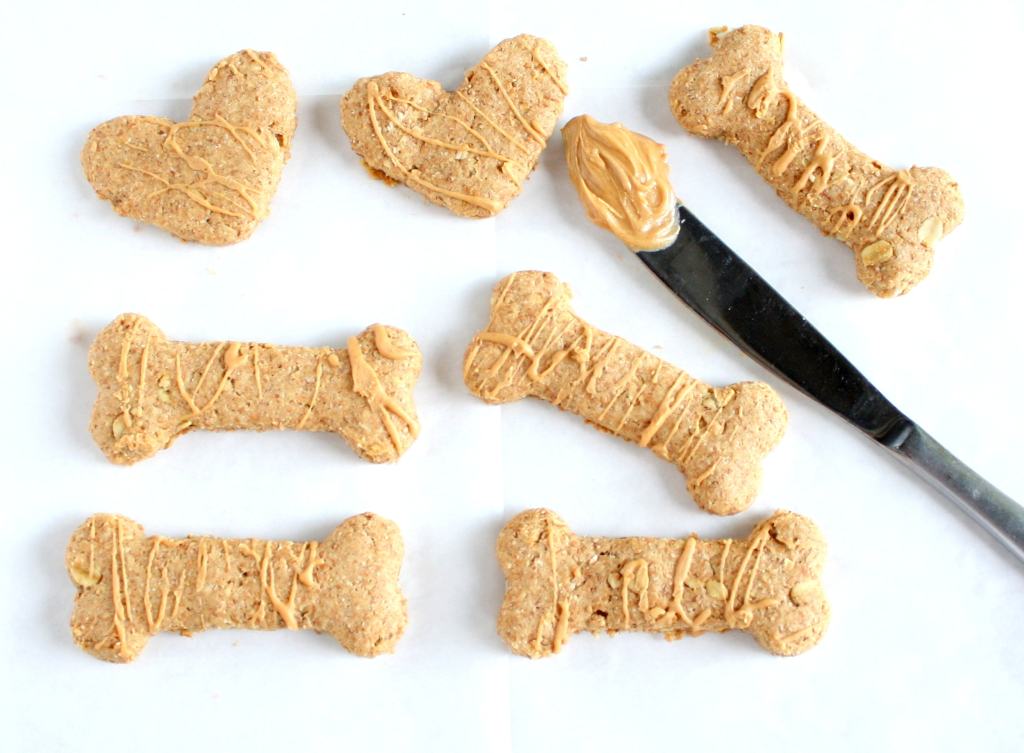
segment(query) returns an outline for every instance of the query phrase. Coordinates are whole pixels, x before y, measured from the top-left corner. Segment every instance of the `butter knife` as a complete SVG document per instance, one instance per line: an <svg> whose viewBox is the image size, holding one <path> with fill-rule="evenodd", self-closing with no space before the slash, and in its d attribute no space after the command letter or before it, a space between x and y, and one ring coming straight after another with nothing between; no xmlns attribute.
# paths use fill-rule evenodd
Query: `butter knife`
<svg viewBox="0 0 1024 753"><path fill-rule="evenodd" d="M815 327L683 205L676 201L669 182L663 146L618 124L606 125L584 115L570 121L563 130L570 173L591 219L626 241L642 262L683 302L753 359L866 434L943 494L1024 563L1024 508L961 461L891 403ZM659 250L640 250L626 238Z"/></svg>
<svg viewBox="0 0 1024 753"><path fill-rule="evenodd" d="M1024 508L962 462L895 406L801 314L685 207L678 205L679 231L675 241L664 250L636 252L638 257L673 293L750 357L869 436L952 501L1024 563Z"/></svg>

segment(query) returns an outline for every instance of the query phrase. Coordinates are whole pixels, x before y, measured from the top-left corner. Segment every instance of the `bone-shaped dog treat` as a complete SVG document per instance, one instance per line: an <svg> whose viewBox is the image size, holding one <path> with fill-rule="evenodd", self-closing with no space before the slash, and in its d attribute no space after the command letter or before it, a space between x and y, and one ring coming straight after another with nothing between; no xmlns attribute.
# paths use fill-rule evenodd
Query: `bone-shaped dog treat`
<svg viewBox="0 0 1024 753"><path fill-rule="evenodd" d="M782 77L782 36L756 26L745 26L734 31L712 30L710 39L714 54L679 71L672 84L668 98L675 117L689 132L734 144L791 207L815 223L826 234L836 237L854 251L858 277L876 296L888 297L905 293L925 277L932 266L934 245L962 221L963 201L957 184L945 171L935 168L890 169L856 149L833 128L820 119L792 94Z"/></svg>
<svg viewBox="0 0 1024 753"><path fill-rule="evenodd" d="M469 390L489 403L505 403L533 395L580 416L596 427L650 449L678 466L687 478L689 491L699 506L715 514L733 514L749 507L760 485L762 457L782 438L788 416L778 395L766 384L751 381L717 389L697 380L685 372L634 345L594 327L578 317L569 307L570 289L549 272L518 272L502 280L493 291L490 324L472 340L464 361L464 378Z"/></svg>
<svg viewBox="0 0 1024 753"><path fill-rule="evenodd" d="M779 512L760 523L746 540L701 540L694 535L683 539L582 537L575 535L553 511L535 508L515 516L500 532L496 552L506 578L506 593L498 618L498 633L515 653L533 658L555 654L572 634L582 631L614 633L623 630L659 632L669 639L733 629L747 630L766 649L777 655L797 655L816 644L827 626L830 610L819 580L826 549L821 533L810 520L790 512Z"/></svg>
<svg viewBox="0 0 1024 753"><path fill-rule="evenodd" d="M348 651L365 657L393 651L407 623L406 602L398 582L404 547L399 528L392 522L368 512L345 520L322 542L265 541L191 536L180 540L144 535L141 525L119 515L94 514L73 533L66 550L66 567L78 589L70 627L77 645L98 658L116 662L131 662L142 650L151 636L163 631L188 634L209 628L309 629L330 634Z"/></svg>
<svg viewBox="0 0 1024 753"><path fill-rule="evenodd" d="M169 341L154 324L141 315L122 314L98 335L89 352L89 369L99 388L90 426L95 441L112 462L129 465L169 446L180 435L192 430L289 429L338 432L361 457L376 463L396 460L416 438L419 428L411 392L423 365L421 354L413 339L403 330L376 324L349 340L346 349L285 347L261 344L229 342L190 343Z"/></svg>

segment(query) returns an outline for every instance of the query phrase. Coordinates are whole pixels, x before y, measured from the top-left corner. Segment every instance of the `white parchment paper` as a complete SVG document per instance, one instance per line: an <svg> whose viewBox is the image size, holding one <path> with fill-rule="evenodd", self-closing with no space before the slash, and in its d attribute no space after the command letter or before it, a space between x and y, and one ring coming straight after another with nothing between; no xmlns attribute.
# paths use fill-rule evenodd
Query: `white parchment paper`
<svg viewBox="0 0 1024 753"><path fill-rule="evenodd" d="M1015 105L1024 28L1020 3L861 2L856 7L772 4L477 2L283 5L254 0L244 4L19 3L2 10L3 137L0 141L0 205L3 216L0 553L0 750L485 750L1021 750L1023 570L926 486L838 420L772 378L685 309L614 238L588 224L566 177L557 133L521 196L496 220L467 221L365 176L338 125L337 101L357 77L394 69L436 78L449 87L498 40L525 30L552 39L570 66L567 112L620 121L667 144L677 192L690 207L801 310L906 412L1009 494L1024 497L1020 279L1024 276ZM325 635L234 631L155 637L133 666L103 665L75 647L67 630L74 590L64 571L63 550L71 530L93 511L120 511L160 534L319 538L345 517L367 509L395 519L405 535L410 625L395 655L369 661L348 656ZM650 635L575 636L558 657L532 662L510 655L493 630L504 586L492 549L501 524L521 508L554 507L580 534L741 536L775 507L814 517L831 542L826 584L834 606L833 624L818 648L793 660L768 656L742 632L668 644ZM86 347L101 327L124 310L143 312L174 338L255 340L285 344L337 344L375 320L409 329L427 357L417 396L423 435L397 466L375 467L358 460L336 436L295 433L191 435L137 467L113 467L96 450L86 428L95 392L86 369ZM578 313L714 383L764 378L778 388L791 411L789 433L767 462L763 493L749 512L724 520L698 511L675 468L538 401L490 408L461 385L461 357L470 336L486 322L490 287L505 273L530 268L551 270L573 285ZM940 245L932 276L904 299L877 301L856 282L850 252L785 207L733 149L686 135L668 113L667 86L678 67L707 52L706 27L758 22L785 32L791 82L812 107L871 155L892 165L937 164L959 178L967 201L966 223ZM300 96L299 130L269 219L241 245L215 249L189 245L115 215L81 176L77 154L91 126L126 112L185 117L192 94L213 62L242 46L273 50L290 70Z"/></svg>

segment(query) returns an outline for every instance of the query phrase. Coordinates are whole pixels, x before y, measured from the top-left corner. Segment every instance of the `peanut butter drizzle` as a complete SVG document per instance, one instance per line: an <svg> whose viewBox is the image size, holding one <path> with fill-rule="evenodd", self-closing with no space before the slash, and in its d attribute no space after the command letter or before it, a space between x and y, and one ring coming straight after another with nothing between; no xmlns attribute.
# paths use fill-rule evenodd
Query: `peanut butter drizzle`
<svg viewBox="0 0 1024 753"><path fill-rule="evenodd" d="M466 152L493 159L501 163L513 161L511 157L494 151L488 148L482 150L465 143L450 143L428 136L422 132L409 128L382 102L386 95L379 95L376 102L380 110L392 124L404 133L422 142L455 152ZM465 125L461 120L452 118L458 123ZM387 97L396 101L395 98ZM379 86L377 90L379 94Z"/></svg>
<svg viewBox="0 0 1024 753"><path fill-rule="evenodd" d="M494 320L493 316L495 309L499 307L503 302L508 291L518 275L518 272L511 274L506 283L502 287L498 295L497 300L491 311L491 317L485 330L477 336L491 334L490 330L494 327ZM468 382L471 369L481 345L480 341L475 340L472 345L468 354L463 363L463 378L464 382Z"/></svg>
<svg viewBox="0 0 1024 753"><path fill-rule="evenodd" d="M697 385L697 380L687 378L686 372L680 372L675 381L670 387L647 425L641 433L638 443L641 447L647 447L654 435L659 431L669 415L675 412L689 393Z"/></svg>
<svg viewBox="0 0 1024 753"><path fill-rule="evenodd" d="M220 342L215 347L208 359L201 373L198 381L191 395L191 400L194 405L195 400L212 366L228 343ZM200 410L196 415L205 411L205 406L204 410Z"/></svg>
<svg viewBox="0 0 1024 753"><path fill-rule="evenodd" d="M685 582L689 574L696 546L696 538L691 535L684 544L675 564L673 572L672 593L670 608L666 614L677 617L689 626L693 626L693 621L686 613L682 603L684 592Z"/></svg>
<svg viewBox="0 0 1024 753"><path fill-rule="evenodd" d="M657 250L669 246L678 234L677 201L670 182L666 154L663 146L618 124L601 123L587 114L572 119L562 129L570 178L575 185L588 216L595 224L609 230L634 251Z"/></svg>
<svg viewBox="0 0 1024 753"><path fill-rule="evenodd" d="M315 577L315 568L320 565L324 564L324 560L318 557L318 542L315 541L308 544L308 553L305 566L297 575L298 582L306 586L311 588L317 585ZM304 544L304 551L307 549Z"/></svg>
<svg viewBox="0 0 1024 753"><path fill-rule="evenodd" d="M755 117L761 119L766 115L768 107L777 91L770 71L767 71L755 81L749 92L746 100L748 108L752 110Z"/></svg>
<svg viewBox="0 0 1024 753"><path fill-rule="evenodd" d="M688 615L683 604L684 592L699 540L691 535L683 543L673 569L670 600L663 606L656 604L651 597L651 582L650 563L644 558L627 559L617 570L620 580L617 598L621 612L624 629L630 629L632 622L630 593L637 593L636 610L648 624L663 632L671 639L687 634L698 635L703 631L702 627L717 611L707 607L694 617ZM751 602L751 594L757 581L757 576L762 554L769 537L768 525L761 525L753 534L722 600L721 617L726 629L749 626L755 611L769 608L778 604L778 599L770 597ZM722 550L718 567L718 578L727 581L729 555L734 541L727 539L721 542ZM746 583L739 606L736 601L746 577Z"/></svg>
<svg viewBox="0 0 1024 753"><path fill-rule="evenodd" d="M377 350L382 356L390 360L400 360L412 357L416 355L415 351L394 345L390 335L385 327L379 324L374 324L371 328L374 339L374 343Z"/></svg>
<svg viewBox="0 0 1024 753"><path fill-rule="evenodd" d="M201 538L198 543L197 550L197 570L195 586L195 591L198 593L204 588L207 574L207 555L206 540Z"/></svg>
<svg viewBox="0 0 1024 753"><path fill-rule="evenodd" d="M137 404L141 405L143 401L146 379L146 374L148 358L152 339L152 335L148 334L140 356L138 388Z"/></svg>
<svg viewBox="0 0 1024 753"><path fill-rule="evenodd" d="M313 391L311 398L306 410L296 426L296 429L302 429L312 413L318 397L321 385L323 373L323 364L324 358L321 356L317 358L315 369L315 377Z"/></svg>
<svg viewBox="0 0 1024 753"><path fill-rule="evenodd" d="M529 149L526 144L517 137L504 129L487 113L481 109L466 95L460 90L456 90L456 95L473 109L475 113L481 117L494 131L502 136L506 140L525 154L529 155Z"/></svg>
<svg viewBox="0 0 1024 753"><path fill-rule="evenodd" d="M191 415L187 419L193 419L206 412L219 398L230 379L232 372L246 361L247 356L241 353L241 345L237 343L226 344L223 357L223 371L222 376L214 392L205 404ZM194 400L213 362L225 343L221 343L214 352L207 364L192 395L192 404L195 405Z"/></svg>
<svg viewBox="0 0 1024 753"><path fill-rule="evenodd" d="M548 518L545 522L544 535L548 549L551 578L551 605L539 619L533 641L534 650L539 651L542 642L544 629L548 623L552 628L552 636L551 645L553 652L558 652L568 636L568 625L569 615L568 598L559 598L559 591L558 562L556 553L555 530Z"/></svg>
<svg viewBox="0 0 1024 753"><path fill-rule="evenodd" d="M624 563L620 569L621 583L621 605L625 630L630 627L631 621L629 606L629 594L631 590L636 590L638 594L638 606L640 613L646 615L650 611L649 594L650 577L649 572L649 563L643 559L633 559Z"/></svg>
<svg viewBox="0 0 1024 753"><path fill-rule="evenodd" d="M389 159L407 180L417 183L431 190L448 197L463 201L471 205L483 208L493 212L499 211L501 207L500 202L484 197L471 195L443 188L421 177L418 172L406 167L397 157L385 138L377 116L377 108L384 109L376 82L370 81L367 85L367 103L370 120L375 135L383 150Z"/></svg>
<svg viewBox="0 0 1024 753"><path fill-rule="evenodd" d="M783 636L781 640L783 644L793 643L798 641L804 637L813 633L817 629L817 625L813 624Z"/></svg>
<svg viewBox="0 0 1024 753"><path fill-rule="evenodd" d="M871 237L878 238L894 222L910 200L913 190L913 181L908 172L904 170L895 171L880 179L864 192L861 205L857 205L857 197L860 192L860 184L855 188L849 202L835 211L835 219L827 233L845 241L866 215L866 210L878 192L885 188L865 228L872 233Z"/></svg>
<svg viewBox="0 0 1024 753"><path fill-rule="evenodd" d="M164 589L161 595L161 599L156 619L152 614L150 594L151 574L153 563L161 544L163 540L161 536L154 536L147 560L145 579L143 590L143 604L148 629L150 633L158 632L163 619L166 606L167 590L167 577L166 566L162 570Z"/></svg>
<svg viewBox="0 0 1024 753"><path fill-rule="evenodd" d="M261 586L266 592L272 606L287 628L294 630L299 628L295 617L294 608L295 604L297 575L293 575L291 587L287 601L281 601L276 591L276 579L273 560L273 542L267 541L265 545L263 559L260 574Z"/></svg>
<svg viewBox="0 0 1024 753"><path fill-rule="evenodd" d="M123 524L118 518L116 528L116 538L120 564L120 575L121 575L126 617L128 622L134 621L131 603L131 598L129 586L128 571L123 534Z"/></svg>
<svg viewBox="0 0 1024 753"><path fill-rule="evenodd" d="M388 93L382 93L381 96L390 102L396 102L404 105L416 110L422 114L438 116L451 121L459 125L480 142L481 146L490 153L496 151L485 137L468 123L460 118L444 113L439 112L433 113L427 108L417 104L410 100L401 98Z"/></svg>
<svg viewBox="0 0 1024 753"><path fill-rule="evenodd" d="M128 358L133 340L141 320L139 317L135 316L129 329L122 343L119 362L118 375L118 380L123 380L127 378L128 374Z"/></svg>
<svg viewBox="0 0 1024 753"><path fill-rule="evenodd" d="M559 391L597 396L597 382L622 339L602 332L598 334L608 339L594 352L595 329L572 314L559 325L555 323L562 310L557 307L560 300L556 295L547 300L538 313L517 335L489 330L494 326L493 318L488 324L488 329L478 332L464 362L464 381L471 374L484 342L503 347L491 365L482 371L484 377L477 388L484 399L493 400L523 372L531 381L538 382L545 378L554 367L568 360L578 364L576 379L565 381ZM630 434L627 438L649 448L676 464L684 463L694 456L736 393L731 387L723 390L714 415L702 426L703 419L698 409L696 421L682 446L673 454L670 445L688 414L687 399L699 382L680 369L679 374L667 389L658 406L635 438ZM610 397L590 420L607 429L622 432L629 414L612 427L600 423L637 378L637 374L647 353L638 349L638 353L625 372L610 389ZM553 346L572 325L581 327L583 331L563 348L551 351ZM499 291L491 312L499 309L516 276L511 274ZM652 441L663 428L673 413L678 413L672 428L664 442L652 445ZM656 376L662 366L660 359L650 379L644 379L639 390L646 390L650 383L656 383ZM536 346L532 345L548 326L551 332ZM638 403L640 395L633 393L630 398L630 410ZM540 366L546 360L550 365L543 371ZM705 479L713 472L713 468L706 472Z"/></svg>
<svg viewBox="0 0 1024 753"><path fill-rule="evenodd" d="M722 114L727 114L731 112L734 104L733 95L735 88L738 83L746 74L746 70L742 70L730 75L721 75L720 82L722 89L718 104L721 109Z"/></svg>
<svg viewBox="0 0 1024 753"><path fill-rule="evenodd" d="M560 604L558 595L559 589L558 566L556 553L555 532L549 519L546 525L546 531L550 561L551 575L552 604L550 611L553 629L552 640L553 645L556 641L557 627L557 617Z"/></svg>
<svg viewBox="0 0 1024 753"><path fill-rule="evenodd" d="M793 192L798 193L811 181L815 171L820 171L820 179L816 180L809 193L821 194L830 180L836 159L836 155L830 155L826 153L829 143L829 137L826 133L820 140L812 158L794 185Z"/></svg>
<svg viewBox="0 0 1024 753"><path fill-rule="evenodd" d="M178 618L182 597L183 596L186 583L187 570L183 569L180 574L177 587L172 593L174 601L170 619L175 620Z"/></svg>
<svg viewBox="0 0 1024 753"><path fill-rule="evenodd" d="M554 630L552 641L552 651L558 653L566 641L568 634L569 610L566 601L559 601L557 607L557 619Z"/></svg>
<svg viewBox="0 0 1024 753"><path fill-rule="evenodd" d="M691 482L694 488L700 487L714 472L717 468L721 460L721 457L716 457L705 470L695 477Z"/></svg>
<svg viewBox="0 0 1024 753"><path fill-rule="evenodd" d="M564 95L568 95L569 90L565 82L560 79L551 68L547 62L543 60L539 53L540 41L538 39L534 44L530 51L532 56L535 61L543 70L561 92Z"/></svg>
<svg viewBox="0 0 1024 753"><path fill-rule="evenodd" d="M95 519L90 519L89 551L88 572L89 581L91 581L99 575L96 570L95 565L95 544L96 538Z"/></svg>
<svg viewBox="0 0 1024 753"><path fill-rule="evenodd" d="M254 51L250 49L245 49L243 52L249 57L251 61L255 63L260 67L265 69L267 67L264 63Z"/></svg>
<svg viewBox="0 0 1024 753"><path fill-rule="evenodd" d="M733 541L732 539L726 539L722 541L723 546L718 571L718 576L724 582L726 575L726 568L728 560L728 557Z"/></svg>
<svg viewBox="0 0 1024 753"><path fill-rule="evenodd" d="M244 544L239 544L239 550L242 554L253 558L257 571L261 573L260 586L258 589L259 600L258 604L253 610L249 619L249 625L254 628L263 625L265 612L263 580L262 576L263 566L262 560L256 549L256 539L251 539L249 545Z"/></svg>
<svg viewBox="0 0 1024 753"><path fill-rule="evenodd" d="M753 604L749 603L750 592L756 579L757 571L763 549L769 537L769 526L762 523L751 538L743 558L730 587L724 615L727 625L731 628L737 626L737 615L746 627L750 622L753 611L773 606L778 603L777 599L771 598L765 598ZM741 606L736 610L735 601L739 586L755 551L756 555L755 563L751 571Z"/></svg>
<svg viewBox="0 0 1024 753"><path fill-rule="evenodd" d="M129 372L129 366L128 362L131 349L141 321L141 317L135 316L122 343L118 365L117 381L119 386L118 395L121 412L120 418L125 428L130 428L133 422L132 415L132 388L128 380ZM135 397L135 406L141 406L143 395L144 386L145 364L148 357L149 341L148 336L141 352L140 363L139 381Z"/></svg>
<svg viewBox="0 0 1024 753"><path fill-rule="evenodd" d="M693 434L691 434L685 445L681 449L675 462L680 463L685 462L691 458L699 448L707 435L711 430L725 408L735 395L735 391L730 388L726 388L722 401L717 403L718 407L716 412L706 426L701 430L699 423Z"/></svg>
<svg viewBox="0 0 1024 753"><path fill-rule="evenodd" d="M644 383L629 402L626 410L615 427L615 432L620 433L628 420L633 410L650 385L648 383ZM661 367L660 361L655 370L655 375L651 378L655 383L657 379L657 373Z"/></svg>
<svg viewBox="0 0 1024 753"><path fill-rule="evenodd" d="M261 207L252 194L259 191L258 187L249 186L234 178L217 173L209 161L199 156L186 153L176 138L179 131L194 128L208 127L219 128L227 132L255 165L256 161L254 147L268 151L278 146L276 140L250 127L231 123L218 115L212 121L197 118L170 124L159 118L142 116L138 119L169 129L162 145L165 150L184 161L188 168L206 177L188 182L174 182L140 166L127 163L119 163L118 167L142 174L164 186L148 196L152 198L169 191L178 191L198 205L211 212L241 219L261 220L266 216L267 210ZM222 193L215 192L211 186L217 186L235 193L242 203ZM251 138L251 143L247 143L243 135ZM146 149L136 150L149 153Z"/></svg>
<svg viewBox="0 0 1024 753"><path fill-rule="evenodd" d="M392 414L404 423L413 439L419 434L419 423L394 398L387 394L377 374L364 356L358 339L354 336L349 338L347 346L354 392L362 396L380 419L396 451L402 452L402 440L391 418Z"/></svg>
<svg viewBox="0 0 1024 753"><path fill-rule="evenodd" d="M253 365L254 379L257 389L257 395L258 399L263 399L263 391L260 366L259 361L259 355L261 348L259 345L253 345L251 349L253 357Z"/></svg>
<svg viewBox="0 0 1024 753"><path fill-rule="evenodd" d="M202 343L198 344L164 341L162 357L169 360L172 355L165 350L168 346L173 350L174 368L173 381L178 395L187 407L171 425L175 427L171 440L197 426L205 425L209 428L227 428L216 422L201 424L196 421L208 413L226 393L237 400L240 394L234 386L233 376L252 359L256 399L265 398L259 354L265 346L232 342ZM392 415L406 424L412 439L419 435L419 422L387 393L379 376L359 350L354 364L355 384L353 391L370 402L396 450L401 452L404 447L402 435L392 419ZM125 429L132 427L132 415L139 412L131 408L133 389L126 378L132 362L133 344L139 338L137 329L141 319L132 317L119 344L118 364L120 388L119 394L121 413L117 420L123 420ZM303 429L314 416L324 385L324 363L341 370L342 365L337 355L328 349L319 349L312 370L312 392L308 403L295 421L294 429ZM416 348L397 345L393 334L384 325L373 325L369 330L374 347L383 359L400 360L418 356ZM153 347L153 335L149 333L139 356L140 386L144 387L149 354ZM205 357L200 368L186 374L182 364L183 357L192 358L190 351L200 350ZM201 405L198 401L219 361L220 369L217 383ZM283 428L277 422L252 428ZM359 346L357 337L353 337L357 351ZM247 405L253 398L249 396L245 398ZM334 432L341 429L328 427Z"/></svg>
<svg viewBox="0 0 1024 753"><path fill-rule="evenodd" d="M119 656L130 659L127 643L128 627L135 621L129 587L129 557L145 556L144 580L142 587L142 605L147 633L159 633L168 619L172 621L168 628L186 634L209 626L203 602L195 600L198 596L186 596L186 587L191 579L195 583L191 593L198 595L205 587L211 556L221 550L224 560L223 574L229 579L245 575L232 566L231 548L255 560L258 575L250 587L243 581L242 588L255 588L259 595L259 605L248 619L251 627L266 627L265 598L286 628L296 629L300 626L296 607L299 585L311 590L317 586L315 571L325 561L319 556L318 542L304 542L298 558L292 553L289 542L278 543L278 552L295 565L291 570L291 584L287 598L283 600L277 592L274 542L241 541L221 539L219 548L210 549L217 541L206 537L191 537L175 540L156 535L148 538L148 551L144 555L136 549L130 553L124 539L123 525L118 518L111 533L110 546L111 565L110 576L112 607L112 634ZM89 526L90 572L94 567L96 526L93 520ZM217 613L211 623L216 626L232 625L233 615ZM179 622L179 612L188 599L192 599L183 620ZM177 584L172 592L169 568L177 573ZM155 587L159 584L159 602L155 609L153 605ZM158 557L162 563L159 567L158 584L153 581ZM172 557L166 555L172 550L179 550ZM264 544L262 553L258 552L260 543ZM277 556L277 564L284 560Z"/></svg>
<svg viewBox="0 0 1024 753"><path fill-rule="evenodd" d="M863 211L861 207L853 203L849 203L836 210L836 214L837 218L829 232L830 235L834 235L842 240L846 239L859 223L863 215Z"/></svg>
<svg viewBox="0 0 1024 753"><path fill-rule="evenodd" d="M489 75L494 84L507 105L512 116L522 127L526 131L527 135L543 147L545 143L545 138L534 126L527 121L524 114L511 98L501 79L491 66L485 61L481 61L480 65Z"/></svg>
<svg viewBox="0 0 1024 753"><path fill-rule="evenodd" d="M176 371L175 381L180 395L191 410L193 415L198 415L199 411L191 395L185 387L181 365L180 350L175 352L175 373Z"/></svg>
<svg viewBox="0 0 1024 753"><path fill-rule="evenodd" d="M784 91L779 94L787 100L787 112L786 117L770 138L768 144L762 153L759 163L785 143L785 148L782 153L772 164L770 170L772 174L777 177L784 173L799 153L802 147L801 138L804 132L798 124L798 100L790 91Z"/></svg>
<svg viewBox="0 0 1024 753"><path fill-rule="evenodd" d="M145 154L150 154L149 150L144 147L142 147L125 140L118 140L117 143L126 148ZM95 147L91 150L94 152L96 151Z"/></svg>
<svg viewBox="0 0 1024 753"><path fill-rule="evenodd" d="M880 180L866 192L864 200L865 207L870 203L875 192L884 187L886 190L870 219L867 227L874 230L878 234L883 233L894 220L909 201L912 193L913 181L905 170L899 170Z"/></svg>
<svg viewBox="0 0 1024 753"><path fill-rule="evenodd" d="M118 644L118 652L123 659L130 656L126 641L126 623L131 621L130 612L127 608L127 593L122 601L122 589L127 587L127 576L121 571L125 569L123 557L122 536L122 525L119 518L116 522L114 534L111 538L111 584L112 610L112 631Z"/></svg>
<svg viewBox="0 0 1024 753"><path fill-rule="evenodd" d="M642 360L642 356L639 356L633 360L627 370L619 380L611 388L611 397L599 413L597 417L599 421L603 421L609 411L626 391L635 375Z"/></svg>
<svg viewBox="0 0 1024 753"><path fill-rule="evenodd" d="M817 128L822 134L809 161L790 188L791 195L799 194L813 181L809 194L822 194L830 182L837 161L842 154L843 146L839 152L829 154L831 135L821 122L815 118L802 128L799 124L799 102L789 89L778 89L771 77L771 71L767 71L755 81L746 98L747 105L756 118L763 118L777 96L785 99L787 108L785 117L772 134L755 163L759 171L767 157L785 145L783 151L770 166L769 172L776 177L783 175L803 149L805 136ZM859 204L856 199L861 189L856 188L849 202L838 210L829 233L845 240L854 231L865 216L878 191L885 189L869 219L866 227L877 239L894 222L910 200L913 190L913 181L907 170L891 171L867 190Z"/></svg>
<svg viewBox="0 0 1024 753"><path fill-rule="evenodd" d="M162 566L161 571L161 594L154 625L150 632L156 632L160 631L166 612L168 597L170 593L170 585L167 568Z"/></svg>

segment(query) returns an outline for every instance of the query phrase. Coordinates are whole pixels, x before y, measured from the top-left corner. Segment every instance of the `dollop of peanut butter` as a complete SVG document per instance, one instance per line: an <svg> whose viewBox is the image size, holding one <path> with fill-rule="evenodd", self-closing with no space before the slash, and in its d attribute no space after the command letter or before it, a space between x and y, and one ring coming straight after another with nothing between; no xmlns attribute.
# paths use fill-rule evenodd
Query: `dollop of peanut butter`
<svg viewBox="0 0 1024 753"><path fill-rule="evenodd" d="M597 225L611 231L634 251L648 251L666 248L675 240L679 230L676 207L677 201L669 179L669 170L664 146L617 123L609 124L603 123L586 114L569 120L562 130L569 173L590 218Z"/></svg>

